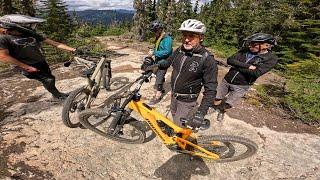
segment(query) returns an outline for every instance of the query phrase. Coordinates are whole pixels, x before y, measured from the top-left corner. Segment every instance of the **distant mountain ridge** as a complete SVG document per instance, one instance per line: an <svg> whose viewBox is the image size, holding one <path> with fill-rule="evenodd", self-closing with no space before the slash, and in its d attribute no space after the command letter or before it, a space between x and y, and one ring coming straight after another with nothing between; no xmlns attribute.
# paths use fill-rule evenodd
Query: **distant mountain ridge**
<svg viewBox="0 0 320 180"><path fill-rule="evenodd" d="M130 10L118 9L120 10L90 10L80 11L76 11L76 14L78 18L80 21L94 24L101 23L105 25L108 25L115 22L128 22L132 21L133 16L135 12L136 11ZM74 12L75 11L68 11L68 14L72 16L73 16Z"/></svg>

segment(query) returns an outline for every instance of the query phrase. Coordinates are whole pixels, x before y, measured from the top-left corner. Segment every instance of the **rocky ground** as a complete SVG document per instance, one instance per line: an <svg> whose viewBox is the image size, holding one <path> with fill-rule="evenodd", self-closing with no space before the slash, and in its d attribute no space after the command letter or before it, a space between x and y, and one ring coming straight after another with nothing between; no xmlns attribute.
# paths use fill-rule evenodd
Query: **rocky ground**
<svg viewBox="0 0 320 180"><path fill-rule="evenodd" d="M178 179L292 179L320 179L320 145L319 128L308 126L300 122L291 120L280 113L274 113L249 104L244 101L228 113L223 123L215 122L216 113L212 112L207 116L212 122L211 128L201 133L206 134L223 134L240 136L248 138L257 143L259 147L257 154L247 159L228 163L216 163L212 161L203 159L197 159L190 161L188 156L170 151L156 138L146 143L138 145L130 145L111 141L88 130L80 129L71 129L64 126L61 120L62 102L53 101L50 96L38 82L27 79L17 74L9 72L1 74L0 80L0 179L161 179L165 180ZM101 37L101 41L108 49L112 49L123 55L112 58L113 74L115 78L122 78L132 81L139 76L139 69L142 57L147 51L147 44L126 41L108 37ZM85 83L85 79L81 77L75 67L66 68L55 64L53 72L58 78L57 85L59 89L67 92L71 91ZM168 114L169 109L170 91L156 107L161 113ZM152 82L143 86L141 93L146 100L152 97ZM228 69L222 65L219 69L219 79ZM263 78L259 83L266 83L278 78L272 75L271 80ZM102 90L101 97L107 96L106 91ZM168 81L165 88L169 90Z"/></svg>

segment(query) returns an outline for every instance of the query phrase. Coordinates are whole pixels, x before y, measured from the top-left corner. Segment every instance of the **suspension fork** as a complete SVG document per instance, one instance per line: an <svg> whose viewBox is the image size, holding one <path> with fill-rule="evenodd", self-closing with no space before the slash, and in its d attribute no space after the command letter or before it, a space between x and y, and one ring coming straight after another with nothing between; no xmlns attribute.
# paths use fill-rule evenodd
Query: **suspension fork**
<svg viewBox="0 0 320 180"><path fill-rule="evenodd" d="M124 110L127 105L131 100L133 96L134 95L130 95L124 102L120 108L117 112L110 125L107 131L107 133L113 135L113 136L117 135L125 123L126 120L129 116L132 111L131 109L129 112Z"/></svg>

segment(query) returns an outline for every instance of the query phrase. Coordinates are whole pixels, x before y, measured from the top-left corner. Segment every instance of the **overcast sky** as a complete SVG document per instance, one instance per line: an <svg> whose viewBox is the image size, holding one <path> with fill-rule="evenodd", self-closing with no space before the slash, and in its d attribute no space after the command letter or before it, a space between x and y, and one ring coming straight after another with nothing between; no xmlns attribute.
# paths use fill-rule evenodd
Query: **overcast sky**
<svg viewBox="0 0 320 180"><path fill-rule="evenodd" d="M98 10L115 9L124 9L133 10L133 0L65 0L68 5L69 10L74 10L78 11L90 9ZM200 0L201 4L206 1L210 1L208 0ZM197 0L192 0L192 2L195 2Z"/></svg>

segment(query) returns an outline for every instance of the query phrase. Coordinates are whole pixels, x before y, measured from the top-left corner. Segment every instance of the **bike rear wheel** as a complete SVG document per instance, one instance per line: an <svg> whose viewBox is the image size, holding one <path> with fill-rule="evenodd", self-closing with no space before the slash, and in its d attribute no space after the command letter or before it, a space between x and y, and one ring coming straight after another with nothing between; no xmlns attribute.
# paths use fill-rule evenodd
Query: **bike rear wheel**
<svg viewBox="0 0 320 180"><path fill-rule="evenodd" d="M139 122L141 122L132 118L128 118L118 134L114 135L107 133L109 127L114 117L114 115L109 109L109 111L105 109L86 109L79 114L79 119L81 124L88 129L100 135L109 139L124 143L133 144L140 144L144 142L146 137L146 136L145 132L141 130Z"/></svg>
<svg viewBox="0 0 320 180"><path fill-rule="evenodd" d="M257 152L258 146L252 141L248 139L242 137L225 135L217 135L213 136L203 136L197 139L197 145L206 150L219 156L218 162L228 162L240 160L251 156ZM195 148L193 152L189 151L185 151L182 153L194 154L195 152L197 156L203 157L211 159L215 159L214 157L207 154L201 150L196 148Z"/></svg>

